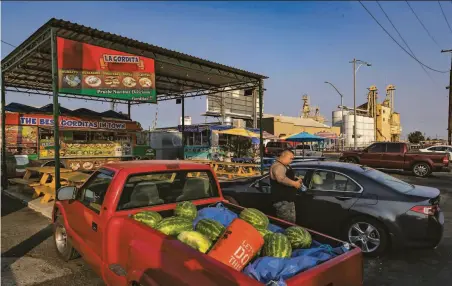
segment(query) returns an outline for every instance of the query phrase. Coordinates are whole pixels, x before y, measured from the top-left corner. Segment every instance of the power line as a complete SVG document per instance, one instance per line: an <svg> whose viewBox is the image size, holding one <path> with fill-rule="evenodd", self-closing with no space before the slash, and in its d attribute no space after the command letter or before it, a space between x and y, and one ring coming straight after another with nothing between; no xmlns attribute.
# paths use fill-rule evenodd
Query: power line
<svg viewBox="0 0 452 286"><path fill-rule="evenodd" d="M431 34L429 31L420 19L412 7L407 0L404 2L406 2L410 9L417 19L421 25L422 26L429 36L438 47L439 48L441 48L437 41L435 39Z"/></svg>
<svg viewBox="0 0 452 286"><path fill-rule="evenodd" d="M374 20L386 33L400 48L412 58L419 63L425 67L433 71L440 73L449 73L449 71L442 71L435 69L432 68L423 63L415 57L408 51L402 46L398 42L398 41L394 39L394 38L379 22L374 16L364 5L361 1L358 1L363 7L367 12Z"/></svg>
<svg viewBox="0 0 452 286"><path fill-rule="evenodd" d="M416 57L415 54L403 37L401 34L395 26L379 2L378 0L377 3L381 10L383 12L387 19L390 23L399 36L402 40L408 49L412 54L415 58ZM421 66L424 71L428 76L432 81L433 79L427 71L423 65L421 65Z"/></svg>
<svg viewBox="0 0 452 286"><path fill-rule="evenodd" d="M442 14L448 26L448 27L452 34L452 29L448 21L443 9L441 4L439 0L438 3L440 7Z"/></svg>
<svg viewBox="0 0 452 286"><path fill-rule="evenodd" d="M1 42L14 48L18 47L14 45L7 42L3 40L1 40Z"/></svg>

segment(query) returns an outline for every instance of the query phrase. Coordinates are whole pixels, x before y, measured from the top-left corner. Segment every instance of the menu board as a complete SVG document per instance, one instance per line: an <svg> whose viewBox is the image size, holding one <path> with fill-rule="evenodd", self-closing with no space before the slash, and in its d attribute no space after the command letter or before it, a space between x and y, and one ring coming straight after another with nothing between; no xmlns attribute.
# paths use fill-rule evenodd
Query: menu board
<svg viewBox="0 0 452 286"><path fill-rule="evenodd" d="M142 101L152 103L156 103L156 93L154 60L149 58L126 53L118 51L58 37L57 41L58 63L59 87L59 92L63 93L120 99Z"/></svg>
<svg viewBox="0 0 452 286"><path fill-rule="evenodd" d="M31 145L36 146L37 142L37 127L28 126L6 125L6 139L7 145L16 146L27 146Z"/></svg>
<svg viewBox="0 0 452 286"><path fill-rule="evenodd" d="M123 149L120 143L113 142L92 142L82 143L62 142L60 149L60 157L74 157L78 158L89 157L118 157L123 156ZM54 149L53 145L46 145L51 142L48 142L41 140L40 145L40 153L39 151L40 158L54 158Z"/></svg>

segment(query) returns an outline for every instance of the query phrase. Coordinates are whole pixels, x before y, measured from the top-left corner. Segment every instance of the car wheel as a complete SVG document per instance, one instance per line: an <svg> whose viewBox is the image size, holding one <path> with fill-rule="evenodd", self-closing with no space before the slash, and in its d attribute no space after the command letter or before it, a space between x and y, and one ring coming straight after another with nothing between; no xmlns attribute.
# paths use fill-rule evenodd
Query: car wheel
<svg viewBox="0 0 452 286"><path fill-rule="evenodd" d="M60 215L54 223L53 227L55 248L56 248L58 255L62 260L67 261L77 258L79 255L77 251L73 247L71 242L68 237L64 223L62 218Z"/></svg>
<svg viewBox="0 0 452 286"><path fill-rule="evenodd" d="M412 170L413 174L418 177L425 177L429 175L431 171L431 170L430 166L427 163L421 162L414 164Z"/></svg>
<svg viewBox="0 0 452 286"><path fill-rule="evenodd" d="M344 159L344 162L348 163L357 164L358 162L359 161L355 158L351 157L348 157Z"/></svg>
<svg viewBox="0 0 452 286"><path fill-rule="evenodd" d="M380 222L371 218L365 217L359 217L353 219L348 225L346 229L346 237L349 242L361 248L362 252L366 255L371 256L377 256L382 254L386 249L388 245L388 233Z"/></svg>
<svg viewBox="0 0 452 286"><path fill-rule="evenodd" d="M237 200L230 196L225 196L224 198L230 202L231 203L236 205L240 205Z"/></svg>

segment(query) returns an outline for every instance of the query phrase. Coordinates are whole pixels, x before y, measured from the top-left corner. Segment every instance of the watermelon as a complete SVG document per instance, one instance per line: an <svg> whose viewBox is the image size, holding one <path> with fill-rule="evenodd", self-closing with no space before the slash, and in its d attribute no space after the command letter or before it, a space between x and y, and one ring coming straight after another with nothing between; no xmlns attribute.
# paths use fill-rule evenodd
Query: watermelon
<svg viewBox="0 0 452 286"><path fill-rule="evenodd" d="M279 233L272 233L274 234L269 234L267 235L268 237L265 241L263 249L263 255L266 256L282 258L287 258L291 257L292 252L292 248L290 242L287 237L283 234Z"/></svg>
<svg viewBox="0 0 452 286"><path fill-rule="evenodd" d="M311 246L312 240L310 233L305 229L301 227L297 226L294 226L290 227L285 230L285 234L289 240L293 249L300 248L308 248Z"/></svg>
<svg viewBox="0 0 452 286"><path fill-rule="evenodd" d="M206 253L210 248L212 244L211 240L210 240L205 236L199 232L195 231L183 231L177 236L178 240L199 251L203 253Z"/></svg>
<svg viewBox="0 0 452 286"><path fill-rule="evenodd" d="M168 217L170 218L166 218L161 221L156 225L155 229L167 235L177 235L184 231L188 231L193 230L192 220L182 217Z"/></svg>
<svg viewBox="0 0 452 286"><path fill-rule="evenodd" d="M243 220L249 223L255 227L257 229L267 229L269 222L268 218L265 214L258 210L253 208L246 208L240 213L239 217Z"/></svg>
<svg viewBox="0 0 452 286"><path fill-rule="evenodd" d="M196 225L195 230L199 232L208 238L213 241L216 241L221 234L222 234L225 229L225 227L220 223L212 219L201 219Z"/></svg>
<svg viewBox="0 0 452 286"><path fill-rule="evenodd" d="M132 214L132 218L137 221L141 222L151 227L155 227L162 219L162 217L158 212L150 211L144 211L142 212L137 213L133 215Z"/></svg>
<svg viewBox="0 0 452 286"><path fill-rule="evenodd" d="M194 220L197 216L197 209L195 205L192 202L186 201L182 202L178 202L174 211L175 216L188 218L189 219Z"/></svg>

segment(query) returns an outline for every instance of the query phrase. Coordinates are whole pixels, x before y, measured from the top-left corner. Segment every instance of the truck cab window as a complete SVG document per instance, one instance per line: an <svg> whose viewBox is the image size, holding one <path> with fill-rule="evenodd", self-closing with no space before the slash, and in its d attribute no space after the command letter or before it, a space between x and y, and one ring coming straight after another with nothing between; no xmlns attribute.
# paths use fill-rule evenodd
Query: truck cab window
<svg viewBox="0 0 452 286"><path fill-rule="evenodd" d="M400 153L401 151L401 144L394 143L392 144L387 144L387 152L390 153Z"/></svg>
<svg viewBox="0 0 452 286"><path fill-rule="evenodd" d="M140 174L129 177L123 189L117 210L122 210L152 206L156 205L176 203L181 201L185 201L201 199L218 196L218 192L214 177L210 172L204 171L197 172L183 171L176 171L172 172L165 172Z"/></svg>
<svg viewBox="0 0 452 286"><path fill-rule="evenodd" d="M375 144L371 145L368 149L368 152L371 153L380 153L385 152L385 145L383 144Z"/></svg>
<svg viewBox="0 0 452 286"><path fill-rule="evenodd" d="M98 213L100 213L101 207L106 193L111 182L113 177L113 173L108 171L103 173L101 169L100 171L96 172L82 188L79 193L79 199L84 205Z"/></svg>

